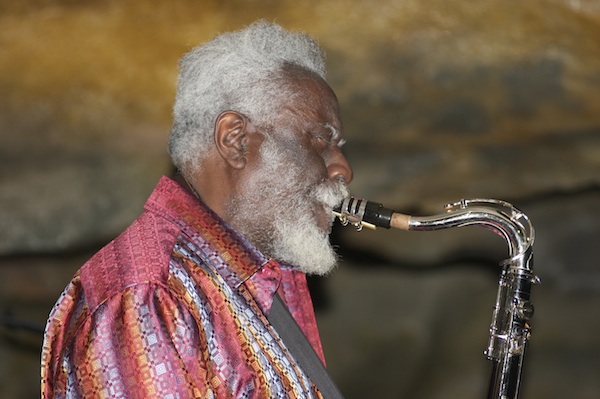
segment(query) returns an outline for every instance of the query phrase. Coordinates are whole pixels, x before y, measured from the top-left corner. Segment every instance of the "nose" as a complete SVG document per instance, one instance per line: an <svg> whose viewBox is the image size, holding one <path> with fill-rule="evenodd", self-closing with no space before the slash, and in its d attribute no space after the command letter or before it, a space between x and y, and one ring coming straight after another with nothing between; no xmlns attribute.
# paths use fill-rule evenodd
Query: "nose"
<svg viewBox="0 0 600 399"><path fill-rule="evenodd" d="M331 159L327 166L328 177L333 180L342 179L347 185L351 182L353 178L353 173L352 168L344 154L338 149Z"/></svg>

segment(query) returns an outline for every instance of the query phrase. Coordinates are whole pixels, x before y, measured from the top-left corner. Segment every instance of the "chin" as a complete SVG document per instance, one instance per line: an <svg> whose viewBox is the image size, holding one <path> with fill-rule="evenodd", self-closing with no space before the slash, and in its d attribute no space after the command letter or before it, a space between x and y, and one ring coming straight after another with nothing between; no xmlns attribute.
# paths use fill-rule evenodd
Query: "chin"
<svg viewBox="0 0 600 399"><path fill-rule="evenodd" d="M277 223L274 230L276 234L274 249L275 258L296 267L300 270L307 274L324 275L334 269L337 264L338 257L330 243L329 238L329 234L330 226L326 231L319 227L315 220L310 217L292 225L285 223Z"/></svg>

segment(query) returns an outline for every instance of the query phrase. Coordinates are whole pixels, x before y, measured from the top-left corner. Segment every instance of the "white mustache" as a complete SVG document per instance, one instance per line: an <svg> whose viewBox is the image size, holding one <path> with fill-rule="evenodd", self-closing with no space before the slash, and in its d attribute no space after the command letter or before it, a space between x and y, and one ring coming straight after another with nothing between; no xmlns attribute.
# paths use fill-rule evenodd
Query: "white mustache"
<svg viewBox="0 0 600 399"><path fill-rule="evenodd" d="M328 207L332 209L340 205L344 199L350 195L346 184L342 181L337 181L333 182L324 182L318 185L314 188L312 193L318 202L322 203Z"/></svg>

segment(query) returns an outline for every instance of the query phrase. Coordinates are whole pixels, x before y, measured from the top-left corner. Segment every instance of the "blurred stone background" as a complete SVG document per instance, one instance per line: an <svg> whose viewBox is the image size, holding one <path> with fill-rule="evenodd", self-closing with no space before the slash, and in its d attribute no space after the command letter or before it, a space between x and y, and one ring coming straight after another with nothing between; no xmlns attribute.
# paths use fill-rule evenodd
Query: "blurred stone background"
<svg viewBox="0 0 600 399"><path fill-rule="evenodd" d="M465 198L496 198L510 201L530 216L536 227L536 270L543 283L532 290L536 312L524 376L523 398L600 398L600 273L599 260L600 223L600 0L454 0L321 0L148 1L1 0L0 5L0 338L0 398L39 398L39 353L44 319L69 278L90 254L117 234L135 218L160 175L172 172L165 148L179 59L187 50L219 33L265 18L316 36L328 53L329 79L341 102L348 141L346 152L355 169L354 193L403 212L425 215L441 212L443 204ZM484 355L499 273L498 263L506 256L506 244L492 234L477 227L428 233L377 230L359 232L339 227L333 233L343 258L342 266L328 279L313 280L321 331L331 373L347 398L484 398L489 371Z"/></svg>

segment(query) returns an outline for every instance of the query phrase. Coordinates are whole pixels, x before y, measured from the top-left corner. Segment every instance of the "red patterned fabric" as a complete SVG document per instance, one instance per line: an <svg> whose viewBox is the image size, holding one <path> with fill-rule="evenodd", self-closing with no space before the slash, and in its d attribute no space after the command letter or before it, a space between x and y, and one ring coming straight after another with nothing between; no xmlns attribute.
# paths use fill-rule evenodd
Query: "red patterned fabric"
<svg viewBox="0 0 600 399"><path fill-rule="evenodd" d="M320 394L297 364L266 319L275 291L279 292L319 356L324 359L305 274L267 258L232 229L208 208L170 179L163 177L146 203L144 212L127 230L92 257L76 274L51 311L46 328L42 354L42 398L320 398Z"/></svg>

